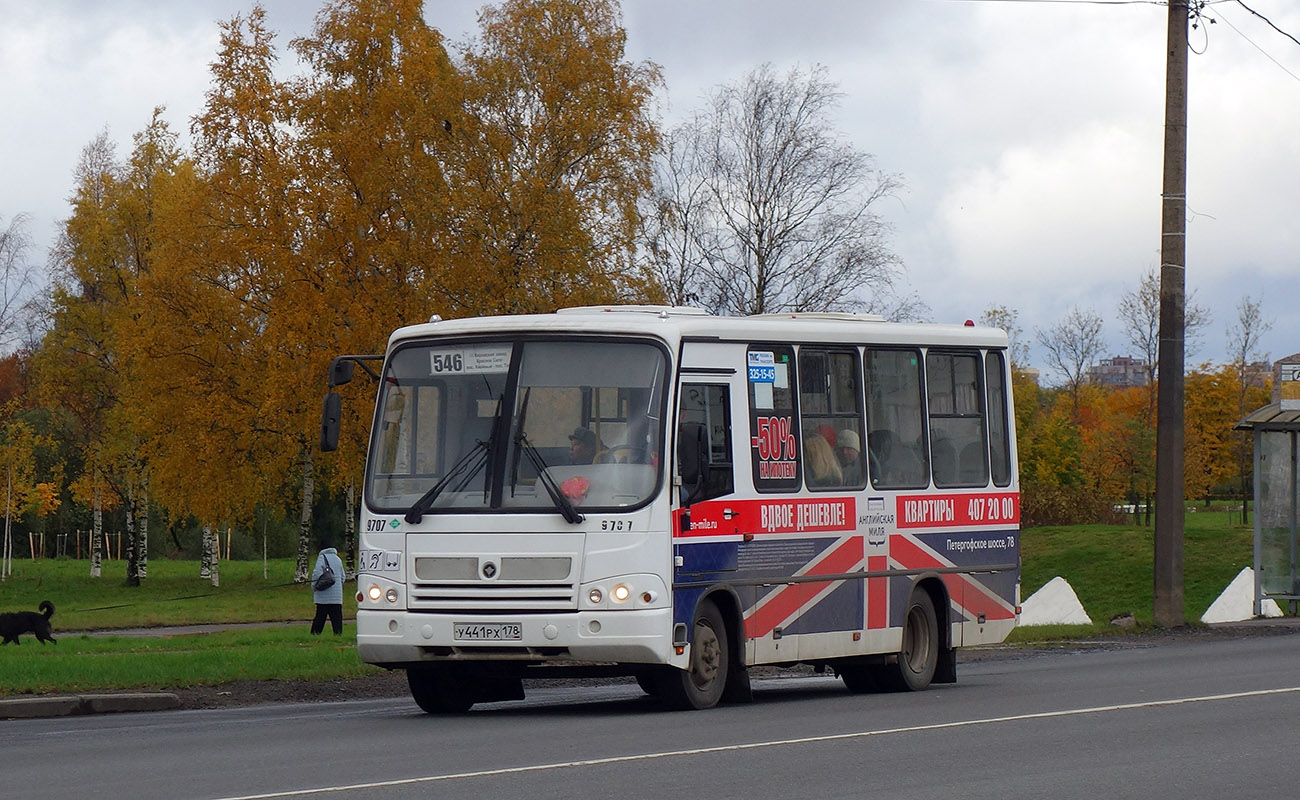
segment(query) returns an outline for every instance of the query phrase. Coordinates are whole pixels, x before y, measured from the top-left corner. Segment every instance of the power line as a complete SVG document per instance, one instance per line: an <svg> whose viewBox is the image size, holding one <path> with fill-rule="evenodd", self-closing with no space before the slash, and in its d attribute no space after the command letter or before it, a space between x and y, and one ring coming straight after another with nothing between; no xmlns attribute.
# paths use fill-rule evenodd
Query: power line
<svg viewBox="0 0 1300 800"><path fill-rule="evenodd" d="M942 0L946 2L970 2L1012 4L1046 4L1069 5L1093 5L1112 6L1135 5L1152 5L1164 7L1169 6L1169 0ZM1224 3L1239 2L1241 0L1202 0L1198 6L1212 6Z"/></svg>
<svg viewBox="0 0 1300 800"><path fill-rule="evenodd" d="M1281 29L1266 17L1248 6L1241 0L1236 0L1237 4L1253 15L1262 20L1280 34L1286 37L1298 45L1300 45L1300 39Z"/></svg>
<svg viewBox="0 0 1300 800"><path fill-rule="evenodd" d="M1016 4L1092 5L1108 6L1145 5L1168 6L1170 0L944 0L948 2L962 2L1011 5ZM1230 3L1235 3L1299 46L1300 39L1279 27L1268 18L1245 4L1242 0L1189 0L1187 4L1190 16L1198 21L1207 20L1212 24L1218 20L1201 14L1205 8ZM1300 82L1300 75L1295 74L1271 55L1223 16L1221 8L1218 16L1240 36L1263 55L1294 79ZM1204 28L1207 42L1208 47L1208 28ZM1198 51L1192 48L1198 55L1203 54L1205 49ZM1192 28L1203 27L1193 23Z"/></svg>
<svg viewBox="0 0 1300 800"><path fill-rule="evenodd" d="M1240 30L1220 11L1219 15L1223 22L1254 48L1292 78L1300 82L1300 77L1277 60ZM1278 30L1282 33L1290 38L1294 41L1296 39L1285 32ZM1240 5L1248 11L1254 12L1243 4ZM1276 26L1272 26L1277 30Z"/></svg>
<svg viewBox="0 0 1300 800"><path fill-rule="evenodd" d="M974 2L1016 4L1049 4L1072 5L1098 5L1109 6L1132 5L1149 5L1164 6L1168 5L1167 0L945 0L949 2ZM1219 2L1229 2L1232 0L1215 0Z"/></svg>

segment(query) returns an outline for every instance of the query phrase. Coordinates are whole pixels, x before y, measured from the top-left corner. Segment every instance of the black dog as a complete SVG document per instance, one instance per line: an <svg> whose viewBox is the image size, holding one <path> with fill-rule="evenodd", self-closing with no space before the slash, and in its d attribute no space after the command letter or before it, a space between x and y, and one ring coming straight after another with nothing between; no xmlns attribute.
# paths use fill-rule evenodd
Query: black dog
<svg viewBox="0 0 1300 800"><path fill-rule="evenodd" d="M42 644L46 641L57 643L52 634L50 619L54 612L54 605L46 599L39 604L40 613L29 611L0 613L0 634L3 638L2 644L12 643L19 644L19 636L24 633L33 633Z"/></svg>

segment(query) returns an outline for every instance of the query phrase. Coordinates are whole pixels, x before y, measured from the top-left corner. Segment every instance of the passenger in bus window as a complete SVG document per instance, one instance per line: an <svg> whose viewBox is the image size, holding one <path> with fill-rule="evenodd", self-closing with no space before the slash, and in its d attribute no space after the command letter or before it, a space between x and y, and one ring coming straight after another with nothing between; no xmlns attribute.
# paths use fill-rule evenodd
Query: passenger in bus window
<svg viewBox="0 0 1300 800"><path fill-rule="evenodd" d="M887 429L876 429L868 433L868 444L872 469L872 486L888 488L918 487L926 483L925 468L924 462L917 456L914 446L902 443L892 431Z"/></svg>
<svg viewBox="0 0 1300 800"><path fill-rule="evenodd" d="M804 436L804 452L803 457L807 475L807 482L810 487L838 487L844 484L843 474L832 447L822 435L814 433Z"/></svg>
<svg viewBox="0 0 1300 800"><path fill-rule="evenodd" d="M592 464L599 449L596 433L585 427L577 427L569 437L570 443L570 463L574 465L583 465Z"/></svg>
<svg viewBox="0 0 1300 800"><path fill-rule="evenodd" d="M851 429L845 429L838 432L835 453L843 473L843 481L846 486L861 486L863 482L863 471L860 438L857 432Z"/></svg>
<svg viewBox="0 0 1300 800"><path fill-rule="evenodd" d="M934 431L931 442L932 470L936 486L952 486L958 482L958 474L957 451L950 438L942 431Z"/></svg>

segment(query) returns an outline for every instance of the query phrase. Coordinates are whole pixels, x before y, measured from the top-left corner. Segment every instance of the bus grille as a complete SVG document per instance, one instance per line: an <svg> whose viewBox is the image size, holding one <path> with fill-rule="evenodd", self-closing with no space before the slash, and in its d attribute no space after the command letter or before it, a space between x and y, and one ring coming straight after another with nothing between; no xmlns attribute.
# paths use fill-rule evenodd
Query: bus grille
<svg viewBox="0 0 1300 800"><path fill-rule="evenodd" d="M449 611L483 613L563 611L577 609L576 588L571 583L538 584L508 583L494 581L472 585L416 582L410 585L409 609L416 611Z"/></svg>

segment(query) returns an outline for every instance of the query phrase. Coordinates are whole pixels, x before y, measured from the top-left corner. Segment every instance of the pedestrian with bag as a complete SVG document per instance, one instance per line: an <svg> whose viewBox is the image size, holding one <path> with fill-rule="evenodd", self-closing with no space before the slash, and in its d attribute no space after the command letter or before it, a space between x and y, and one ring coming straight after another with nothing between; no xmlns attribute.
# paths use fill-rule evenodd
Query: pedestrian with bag
<svg viewBox="0 0 1300 800"><path fill-rule="evenodd" d="M324 547L320 550L310 577L313 589L313 598L315 605L315 614L310 631L312 635L318 635L322 633L326 617L330 620L334 635L341 634L343 629L342 610L344 570L342 562L336 550L327 540L323 540Z"/></svg>

